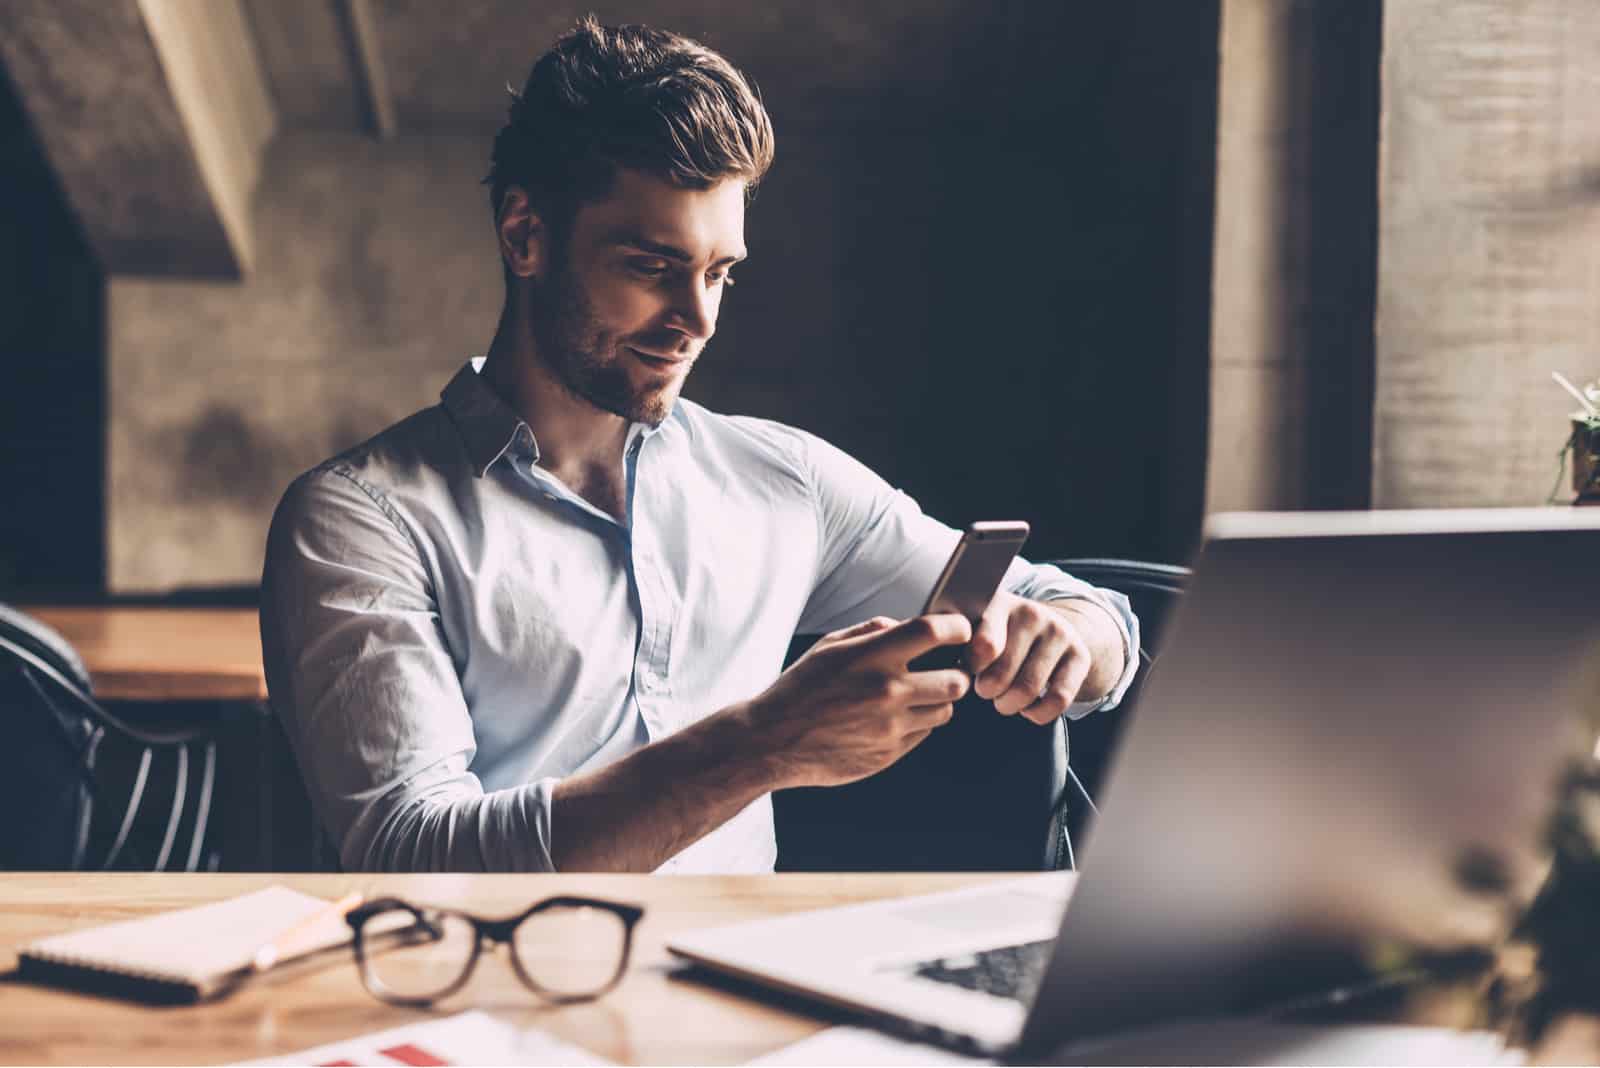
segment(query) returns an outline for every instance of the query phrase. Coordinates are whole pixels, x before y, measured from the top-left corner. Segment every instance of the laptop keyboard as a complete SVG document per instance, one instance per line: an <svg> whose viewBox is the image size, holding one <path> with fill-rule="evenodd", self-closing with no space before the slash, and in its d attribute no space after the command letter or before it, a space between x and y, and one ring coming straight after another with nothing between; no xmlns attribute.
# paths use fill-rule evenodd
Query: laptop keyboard
<svg viewBox="0 0 1600 1068"><path fill-rule="evenodd" d="M910 970L920 977L1026 1003L1042 979L1054 940L1043 940L928 961L913 965Z"/></svg>

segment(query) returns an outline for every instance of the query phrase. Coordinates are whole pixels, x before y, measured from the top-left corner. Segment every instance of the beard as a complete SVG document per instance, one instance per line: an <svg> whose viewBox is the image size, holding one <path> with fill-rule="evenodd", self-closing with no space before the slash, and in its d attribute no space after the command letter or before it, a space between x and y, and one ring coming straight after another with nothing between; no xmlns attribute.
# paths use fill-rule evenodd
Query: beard
<svg viewBox="0 0 1600 1068"><path fill-rule="evenodd" d="M547 278L536 284L532 293L532 331L539 357L569 393L601 410L653 427L661 424L670 413L681 387L682 377L642 387L635 384L628 371L633 358L625 349L621 338L601 325L589 296L576 275L561 261Z"/></svg>

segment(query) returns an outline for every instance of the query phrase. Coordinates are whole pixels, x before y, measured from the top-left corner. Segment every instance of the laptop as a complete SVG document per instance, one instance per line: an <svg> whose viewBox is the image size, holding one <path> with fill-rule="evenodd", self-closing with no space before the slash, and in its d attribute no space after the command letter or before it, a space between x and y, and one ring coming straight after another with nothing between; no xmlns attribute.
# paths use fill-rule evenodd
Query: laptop
<svg viewBox="0 0 1600 1068"><path fill-rule="evenodd" d="M1568 762L1594 751L1594 732L1580 727L1581 696L1593 696L1600 597L1600 508L1225 514L1210 519L1191 585L1170 622L1161 660L1118 747L1080 873L1041 873L951 892L794 914L676 935L668 949L706 968L857 1011L895 1029L979 1052L1040 1059L1072 1042L1181 1018L1227 1018L1380 975L1417 949L1446 951L1492 938L1503 926L1508 896L1526 899L1542 877L1541 827L1551 811L1554 782Z"/></svg>

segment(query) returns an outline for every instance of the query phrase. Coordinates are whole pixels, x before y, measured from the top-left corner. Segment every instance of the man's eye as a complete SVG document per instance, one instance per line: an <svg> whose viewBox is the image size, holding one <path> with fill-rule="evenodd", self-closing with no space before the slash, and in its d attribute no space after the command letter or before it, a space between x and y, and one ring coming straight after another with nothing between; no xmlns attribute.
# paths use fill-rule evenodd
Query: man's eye
<svg viewBox="0 0 1600 1068"><path fill-rule="evenodd" d="M713 284L719 284L730 287L735 285L735 280L731 273L727 271L716 271L708 273L707 280Z"/></svg>
<svg viewBox="0 0 1600 1068"><path fill-rule="evenodd" d="M658 278L665 274L668 266L662 261L646 260L629 260L628 265L632 272L644 278Z"/></svg>

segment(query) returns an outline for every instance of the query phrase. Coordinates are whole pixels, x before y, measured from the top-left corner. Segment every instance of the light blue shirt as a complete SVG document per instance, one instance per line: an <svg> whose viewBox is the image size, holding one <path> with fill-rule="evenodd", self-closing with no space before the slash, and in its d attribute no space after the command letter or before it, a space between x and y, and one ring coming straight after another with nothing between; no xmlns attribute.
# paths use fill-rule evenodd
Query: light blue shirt
<svg viewBox="0 0 1600 1068"><path fill-rule="evenodd" d="M296 479L280 503L269 532L260 621L272 705L286 729L315 807L348 870L550 871L552 836L585 831L552 823L552 789L562 777L599 767L764 689L777 677L793 634L826 632L878 615L915 616L959 535L850 457L808 433L766 420L718 415L681 398L659 428L633 424L626 439L627 523L618 523L539 467L535 433L479 379L477 359L452 378L441 401ZM772 871L776 855L770 796L764 796L665 864L661 871ZM1092 587L1054 568L1017 561L1006 576L1005 588L1032 599L1093 599L1120 621L1128 649L1137 649L1138 625L1124 596ZM1115 704L1130 684L1138 658L1129 655L1123 676L1102 704Z"/></svg>

